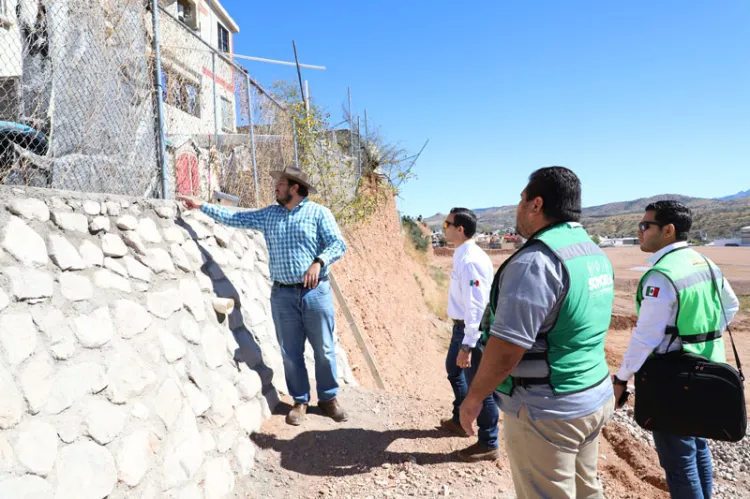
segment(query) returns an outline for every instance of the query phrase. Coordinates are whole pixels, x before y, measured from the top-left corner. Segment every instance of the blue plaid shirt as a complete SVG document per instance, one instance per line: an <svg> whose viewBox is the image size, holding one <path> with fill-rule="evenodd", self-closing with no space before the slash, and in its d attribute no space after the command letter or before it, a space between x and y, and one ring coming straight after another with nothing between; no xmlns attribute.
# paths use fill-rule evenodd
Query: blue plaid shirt
<svg viewBox="0 0 750 499"><path fill-rule="evenodd" d="M304 275L317 256L324 264L319 277L327 276L330 265L342 257L346 249L346 245L336 221L329 209L306 199L290 211L282 205L272 205L256 211L236 211L215 205L203 203L200 211L225 225L236 228L258 230L264 233L269 253L271 279L286 284L302 283Z"/></svg>

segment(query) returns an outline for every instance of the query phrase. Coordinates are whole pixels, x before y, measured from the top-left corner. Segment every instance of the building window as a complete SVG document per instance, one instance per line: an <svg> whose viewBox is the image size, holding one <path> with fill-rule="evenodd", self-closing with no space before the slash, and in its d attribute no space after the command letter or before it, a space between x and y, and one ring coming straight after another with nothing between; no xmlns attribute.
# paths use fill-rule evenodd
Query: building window
<svg viewBox="0 0 750 499"><path fill-rule="evenodd" d="M165 103L181 110L193 116L200 118L200 86L192 81L177 73L173 70L163 69L162 76L162 83L163 89L162 96Z"/></svg>
<svg viewBox="0 0 750 499"><path fill-rule="evenodd" d="M220 24L217 24L218 28L218 49L222 52L227 54L230 50L229 41L229 31Z"/></svg>
<svg viewBox="0 0 750 499"><path fill-rule="evenodd" d="M188 0L178 0L177 3L178 18L182 23L186 25L190 28L194 30L198 28L197 15L197 11L194 4Z"/></svg>
<svg viewBox="0 0 750 499"><path fill-rule="evenodd" d="M222 123L222 127L224 131L232 131L233 127L233 117L231 108L231 104L229 100L222 97L221 100Z"/></svg>
<svg viewBox="0 0 750 499"><path fill-rule="evenodd" d="M196 117L200 117L200 111L199 90L198 86L190 83L189 83L184 86L186 93L186 112Z"/></svg>

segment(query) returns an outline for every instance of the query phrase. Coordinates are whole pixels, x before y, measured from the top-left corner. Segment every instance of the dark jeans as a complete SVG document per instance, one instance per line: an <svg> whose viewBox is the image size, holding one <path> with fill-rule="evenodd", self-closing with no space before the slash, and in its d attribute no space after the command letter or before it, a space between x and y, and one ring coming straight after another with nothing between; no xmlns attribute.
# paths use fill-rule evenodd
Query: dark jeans
<svg viewBox="0 0 750 499"><path fill-rule="evenodd" d="M466 369L461 368L456 365L456 361L464 336L464 325L454 325L452 337L446 359L446 372L454 393L453 412L453 420L460 425L459 412L460 406L467 394L469 385L477 371L482 357L482 352L478 347L471 350L471 367ZM478 441L488 447L494 449L498 448L498 408L491 393L483 402L483 407L477 419L478 429Z"/></svg>
<svg viewBox="0 0 750 499"><path fill-rule="evenodd" d="M653 436L660 463L666 474L666 479L672 499L710 499L712 495L712 460L710 451L705 438L691 437L684 437L658 432L653 432Z"/></svg>

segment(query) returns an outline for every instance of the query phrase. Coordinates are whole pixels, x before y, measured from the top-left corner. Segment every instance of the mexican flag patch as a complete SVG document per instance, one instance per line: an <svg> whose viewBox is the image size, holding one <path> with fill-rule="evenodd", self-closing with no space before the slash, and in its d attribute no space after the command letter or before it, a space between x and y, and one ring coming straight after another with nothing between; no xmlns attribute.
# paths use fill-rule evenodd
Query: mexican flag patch
<svg viewBox="0 0 750 499"><path fill-rule="evenodd" d="M478 280L470 280L470 287L479 287L480 283Z"/></svg>
<svg viewBox="0 0 750 499"><path fill-rule="evenodd" d="M660 289L661 288L657 287L648 286L646 289L645 296L650 297L658 297Z"/></svg>

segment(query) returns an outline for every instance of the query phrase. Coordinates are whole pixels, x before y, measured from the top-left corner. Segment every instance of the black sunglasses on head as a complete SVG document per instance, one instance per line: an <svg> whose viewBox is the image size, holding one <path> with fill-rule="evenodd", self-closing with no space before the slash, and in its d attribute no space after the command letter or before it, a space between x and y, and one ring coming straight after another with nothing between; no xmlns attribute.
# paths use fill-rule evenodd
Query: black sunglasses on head
<svg viewBox="0 0 750 499"><path fill-rule="evenodd" d="M662 227L663 225L657 222L649 221L639 222L639 230L642 232L646 232L651 225Z"/></svg>

